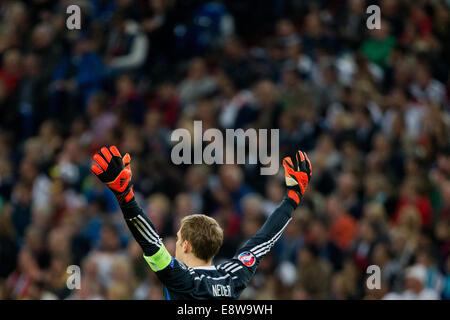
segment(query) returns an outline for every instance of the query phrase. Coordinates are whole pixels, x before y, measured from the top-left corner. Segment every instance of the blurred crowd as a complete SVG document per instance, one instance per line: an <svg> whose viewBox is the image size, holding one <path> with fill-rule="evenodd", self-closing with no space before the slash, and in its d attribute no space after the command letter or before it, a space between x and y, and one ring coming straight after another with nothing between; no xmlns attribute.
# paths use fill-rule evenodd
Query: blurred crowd
<svg viewBox="0 0 450 320"><path fill-rule="evenodd" d="M102 145L115 145L132 156L133 182L137 200L156 227L170 253L174 254L175 236L180 220L189 213L205 213L217 219L225 231L225 242L214 263L233 256L236 249L257 231L285 194L283 175L261 176L259 165L174 165L171 161L171 132L178 127L192 130L194 120L202 120L203 129L251 128L280 129L280 159L300 148L308 153L313 169L312 181L292 220L270 254L263 259L253 280L241 296L245 299L450 299L450 1L429 0L257 0L240 1L162 0L21 1L3 0L0 7L0 299L162 299L162 286L142 257L142 251L128 231L113 194L89 172L91 157ZM66 29L66 7L73 3L81 7L81 30ZM368 30L366 8L374 3L381 8L381 29ZM81 290L71 290L66 286L68 265L81 267ZM373 283L366 269L373 264L381 269L381 288L369 289L366 282Z"/></svg>

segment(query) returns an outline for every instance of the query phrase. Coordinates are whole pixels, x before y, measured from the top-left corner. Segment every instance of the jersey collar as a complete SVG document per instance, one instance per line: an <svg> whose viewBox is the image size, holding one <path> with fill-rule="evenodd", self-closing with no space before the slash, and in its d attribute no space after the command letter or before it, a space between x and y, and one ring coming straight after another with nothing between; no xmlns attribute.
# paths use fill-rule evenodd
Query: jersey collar
<svg viewBox="0 0 450 320"><path fill-rule="evenodd" d="M213 266L202 266L191 268L193 269L208 270L216 270L216 267L212 265Z"/></svg>

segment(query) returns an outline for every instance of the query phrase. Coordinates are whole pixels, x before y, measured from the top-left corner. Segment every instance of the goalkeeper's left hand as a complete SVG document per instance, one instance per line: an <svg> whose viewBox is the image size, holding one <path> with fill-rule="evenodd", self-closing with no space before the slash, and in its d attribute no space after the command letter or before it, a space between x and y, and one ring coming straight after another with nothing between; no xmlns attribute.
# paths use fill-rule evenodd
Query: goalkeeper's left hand
<svg viewBox="0 0 450 320"><path fill-rule="evenodd" d="M285 179L286 185L288 189L288 197L294 201L298 205L311 179L311 175L312 169L311 164L306 154L300 150L296 152L295 157L285 157L283 160L283 164L285 172Z"/></svg>
<svg viewBox="0 0 450 320"><path fill-rule="evenodd" d="M99 152L93 156L94 163L92 164L91 169L103 183L104 183L112 190L120 204L128 202L134 198L133 186L131 184L131 178L132 174L130 165L131 159L128 153L122 157L117 147L113 146L109 147L109 149L105 147L101 148L100 152Z"/></svg>

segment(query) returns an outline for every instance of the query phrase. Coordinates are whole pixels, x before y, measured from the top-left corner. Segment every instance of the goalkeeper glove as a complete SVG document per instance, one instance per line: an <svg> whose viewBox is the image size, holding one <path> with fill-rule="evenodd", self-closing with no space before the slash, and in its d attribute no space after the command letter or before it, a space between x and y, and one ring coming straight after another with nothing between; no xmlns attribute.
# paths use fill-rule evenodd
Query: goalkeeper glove
<svg viewBox="0 0 450 320"><path fill-rule="evenodd" d="M112 146L108 148L102 147L100 151L93 156L94 163L92 164L91 169L103 183L104 183L112 190L120 205L128 202L134 198L133 186L131 184L131 178L132 174L130 165L131 159L128 153L122 157L116 146Z"/></svg>
<svg viewBox="0 0 450 320"><path fill-rule="evenodd" d="M283 164L285 172L285 182L289 191L288 192L288 197L294 201L298 205L303 195L307 188L309 182L311 178L311 174L312 170L311 164L305 152L299 151L295 153L295 157L285 157L283 160Z"/></svg>

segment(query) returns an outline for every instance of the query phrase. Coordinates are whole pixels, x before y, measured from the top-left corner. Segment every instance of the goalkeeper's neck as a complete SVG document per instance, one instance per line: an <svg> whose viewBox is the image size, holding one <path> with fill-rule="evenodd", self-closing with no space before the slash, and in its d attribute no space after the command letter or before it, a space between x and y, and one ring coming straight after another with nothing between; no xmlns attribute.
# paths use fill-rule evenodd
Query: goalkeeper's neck
<svg viewBox="0 0 450 320"><path fill-rule="evenodd" d="M212 259L208 261L203 260L195 256L194 254L190 253L183 256L182 262L189 267L193 268L206 267L210 267L212 264Z"/></svg>

